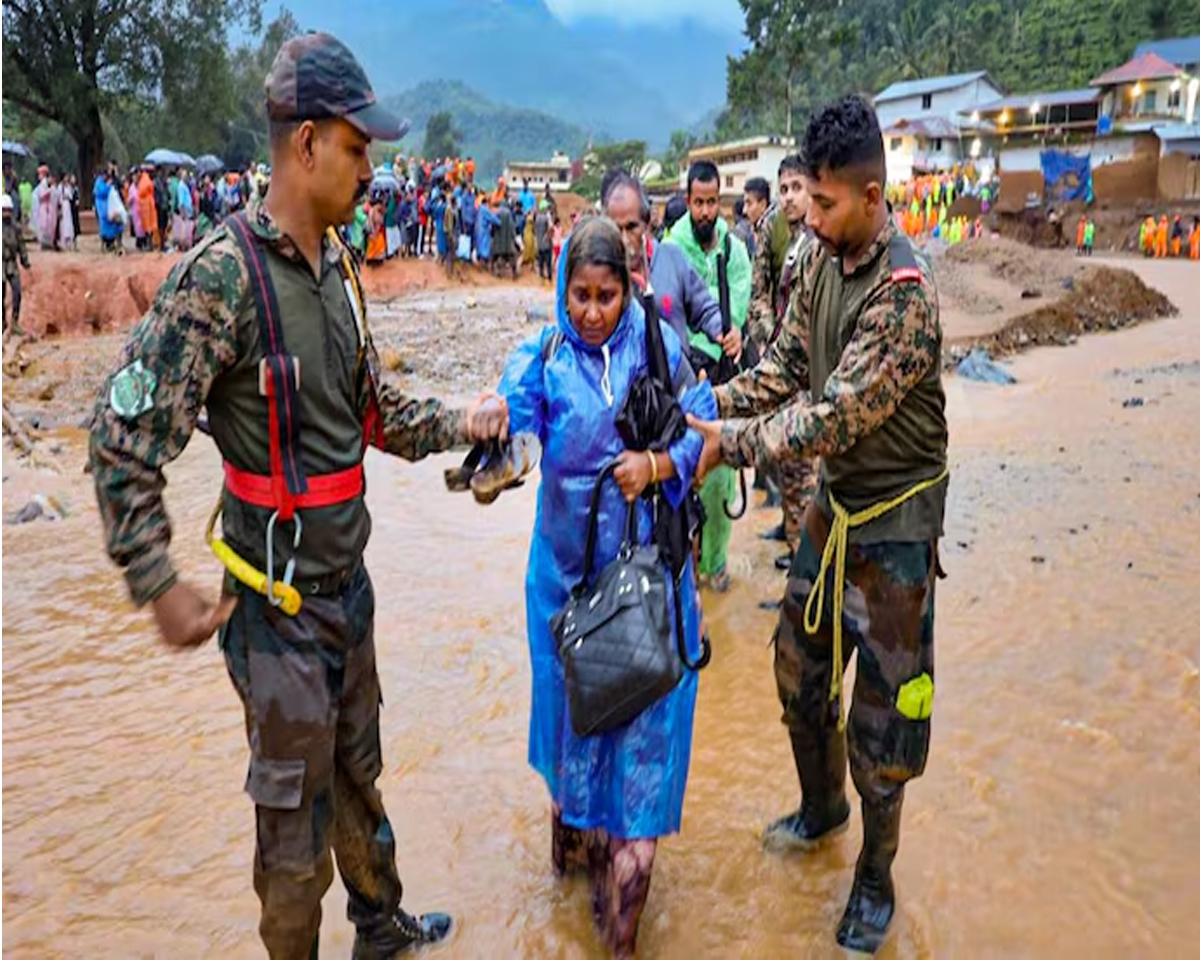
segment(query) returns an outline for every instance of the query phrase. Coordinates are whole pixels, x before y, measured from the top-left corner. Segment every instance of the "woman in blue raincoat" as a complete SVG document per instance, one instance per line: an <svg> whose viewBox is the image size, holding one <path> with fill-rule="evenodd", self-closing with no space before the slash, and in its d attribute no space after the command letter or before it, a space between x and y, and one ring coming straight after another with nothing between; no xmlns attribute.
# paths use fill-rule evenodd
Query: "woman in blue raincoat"
<svg viewBox="0 0 1200 960"><path fill-rule="evenodd" d="M616 956L632 956L638 921L648 893L657 837L678 832L689 762L698 677L688 669L677 687L625 727L597 736L578 738L570 726L563 670L548 623L581 575L590 501L596 478L608 462L619 461L614 477L602 490L594 569L600 570L618 555L628 501L638 503L638 534L644 544L652 537L649 501L638 498L656 471L669 502L678 506L687 495L702 447L700 436L690 429L661 454L625 450L614 421L634 379L647 367L644 312L632 294L623 241L613 222L595 217L577 227L560 260L557 299L557 327L546 327L509 357L499 391L508 404L510 432L534 432L542 443L541 480L526 583L527 622L533 681L528 762L543 776L552 800L552 859L560 876L571 866L587 866L591 882L593 914L602 937ZM674 331L662 325L668 361L677 387L690 383L680 404L701 419L716 412L710 385L695 383ZM700 615L691 560L680 582L686 648L693 660L699 655Z"/></svg>

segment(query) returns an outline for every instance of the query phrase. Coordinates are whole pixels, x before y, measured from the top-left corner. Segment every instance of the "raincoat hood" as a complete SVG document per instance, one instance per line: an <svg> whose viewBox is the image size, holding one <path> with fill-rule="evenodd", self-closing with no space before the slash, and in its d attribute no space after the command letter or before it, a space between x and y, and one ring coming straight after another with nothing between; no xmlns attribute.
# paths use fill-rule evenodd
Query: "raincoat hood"
<svg viewBox="0 0 1200 960"><path fill-rule="evenodd" d="M631 296L628 304L609 338L601 345L588 344L579 334L571 320L567 306L567 264L570 239L563 241L558 263L558 275L556 285L556 310L557 324L563 335L580 349L592 352L601 352L607 347L610 351L615 349L622 343L634 326L641 328L641 323L644 313L636 297Z"/></svg>

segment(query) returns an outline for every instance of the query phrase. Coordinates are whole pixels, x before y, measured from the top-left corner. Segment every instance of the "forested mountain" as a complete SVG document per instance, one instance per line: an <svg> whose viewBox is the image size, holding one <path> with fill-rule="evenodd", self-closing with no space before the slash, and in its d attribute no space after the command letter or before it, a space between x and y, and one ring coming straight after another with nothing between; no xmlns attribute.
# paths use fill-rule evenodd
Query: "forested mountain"
<svg viewBox="0 0 1200 960"><path fill-rule="evenodd" d="M496 103L460 82L438 80L424 82L401 94L382 99L389 108L412 122L412 128L402 144L402 149L420 151L424 142L426 121L435 113L449 112L454 127L460 134L459 153L476 159L478 176L482 180L490 180L499 174L507 161L548 159L556 149L576 157L587 141L588 134L581 128L539 111Z"/></svg>
<svg viewBox="0 0 1200 960"><path fill-rule="evenodd" d="M1009 92L1046 91L1085 86L1092 78L1129 58L1137 44L1151 39L1200 34L1200 0L758 0L739 0L746 14L752 48L730 64L728 105L717 127L725 135L786 127L786 67L792 62L793 127L798 130L813 106L850 91L874 93L896 80L984 69Z"/></svg>

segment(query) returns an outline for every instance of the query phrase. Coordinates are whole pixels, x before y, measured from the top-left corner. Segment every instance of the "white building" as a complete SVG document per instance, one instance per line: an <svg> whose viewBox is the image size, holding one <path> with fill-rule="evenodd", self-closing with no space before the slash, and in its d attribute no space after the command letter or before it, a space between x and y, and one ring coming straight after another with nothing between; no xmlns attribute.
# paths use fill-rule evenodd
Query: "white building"
<svg viewBox="0 0 1200 960"><path fill-rule="evenodd" d="M899 82L889 86L874 98L875 108L884 137L889 181L897 182L910 179L914 173L947 169L964 158L961 129L978 107L1001 98L1004 94L984 70L970 73Z"/></svg>
<svg viewBox="0 0 1200 960"><path fill-rule="evenodd" d="M568 155L556 150L550 161L509 161L503 173L505 181L511 190L520 190L526 180L532 190L536 192L543 191L547 184L553 192L563 192L569 190L572 185L572 161Z"/></svg>
<svg viewBox="0 0 1200 960"><path fill-rule="evenodd" d="M699 160L709 160L717 165L720 176L720 191L722 199L732 202L743 196L746 180L756 177L766 178L772 189L772 198L776 195L778 184L778 168L784 157L796 151L795 140L789 137L761 136L742 140L698 147L688 152L687 163L680 172L680 189L686 189L688 166Z"/></svg>

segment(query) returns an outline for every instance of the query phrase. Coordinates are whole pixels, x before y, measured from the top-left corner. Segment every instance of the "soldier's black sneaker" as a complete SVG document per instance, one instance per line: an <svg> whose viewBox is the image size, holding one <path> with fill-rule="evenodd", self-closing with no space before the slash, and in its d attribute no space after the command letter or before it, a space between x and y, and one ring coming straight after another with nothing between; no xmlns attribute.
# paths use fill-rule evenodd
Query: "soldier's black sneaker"
<svg viewBox="0 0 1200 960"><path fill-rule="evenodd" d="M438 943L446 938L452 926L451 917L443 913L429 913L416 917L398 908L394 915L366 928L358 928L351 955L352 960L390 960L416 946Z"/></svg>
<svg viewBox="0 0 1200 960"><path fill-rule="evenodd" d="M776 557L774 563L775 569L785 572L790 571L793 557L792 553L789 551Z"/></svg>
<svg viewBox="0 0 1200 960"><path fill-rule="evenodd" d="M811 850L848 829L850 806L843 794L830 804L802 804L798 810L771 823L764 832L762 842L764 849L775 852L784 852L794 850Z"/></svg>

